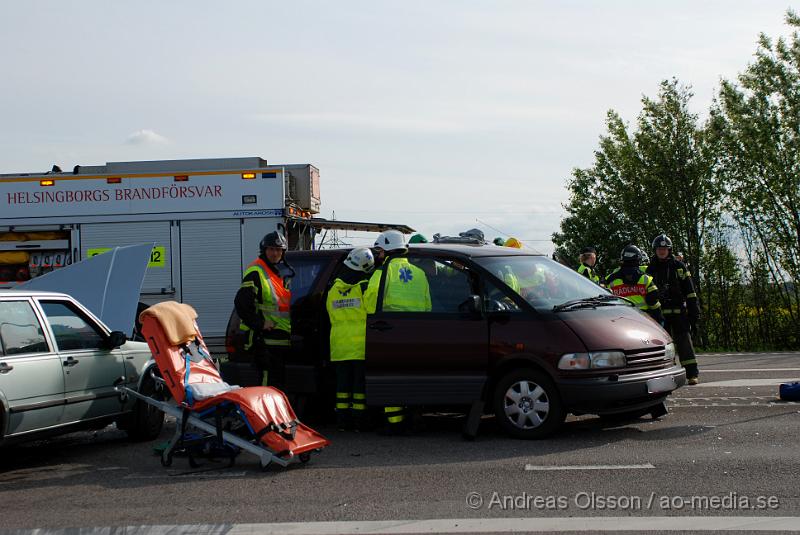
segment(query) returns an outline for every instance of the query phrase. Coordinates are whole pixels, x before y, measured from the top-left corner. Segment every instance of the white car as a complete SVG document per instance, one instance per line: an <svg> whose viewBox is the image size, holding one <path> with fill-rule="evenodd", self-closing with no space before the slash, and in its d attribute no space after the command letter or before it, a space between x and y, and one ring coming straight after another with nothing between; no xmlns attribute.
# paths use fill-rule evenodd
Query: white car
<svg viewBox="0 0 800 535"><path fill-rule="evenodd" d="M151 374L156 373L155 363L146 342L127 341L125 334L119 331L112 331L76 300L66 294L36 291L0 290L0 444L7 444L90 428L99 429L115 421L131 438L145 440L157 437L163 425L164 415L150 405L120 396L115 387L123 383L148 395L159 396L159 387Z"/></svg>

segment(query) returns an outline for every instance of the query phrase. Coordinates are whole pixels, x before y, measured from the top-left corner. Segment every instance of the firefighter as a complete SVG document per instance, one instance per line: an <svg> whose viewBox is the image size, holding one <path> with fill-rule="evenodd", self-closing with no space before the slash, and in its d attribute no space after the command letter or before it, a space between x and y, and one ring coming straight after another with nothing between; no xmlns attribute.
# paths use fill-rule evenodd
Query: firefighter
<svg viewBox="0 0 800 535"><path fill-rule="evenodd" d="M595 247L585 247L580 252L579 260L580 264L577 269L578 273L584 276L596 284L600 285L600 277L594 272L594 268L597 259Z"/></svg>
<svg viewBox="0 0 800 535"><path fill-rule="evenodd" d="M670 334L675 342L680 361L686 371L688 385L695 385L699 383L699 372L691 336L691 330L695 329L700 316L700 308L691 275L684 263L672 255L672 242L668 236L661 234L655 238L652 244L655 255L646 272L653 277L659 289L665 322L665 328Z"/></svg>
<svg viewBox="0 0 800 535"><path fill-rule="evenodd" d="M621 266L608 275L606 279L606 286L613 294L629 299L638 307L649 314L658 324L663 324L663 318L659 296L658 289L654 282L653 277L641 271L640 267L645 256L641 249L632 245L628 245L622 251L620 260Z"/></svg>
<svg viewBox="0 0 800 535"><path fill-rule="evenodd" d="M249 358L260 372L262 379L267 370L267 384L283 390L285 373L284 367L290 348L290 338L291 328L290 311L291 293L288 287L288 280L291 276L283 278L280 272L279 264L284 263L293 275L291 268L285 261L285 252L287 248L286 238L280 232L272 232L264 236L259 245L259 256L245 269L241 286L234 299L235 308L240 319L240 331L243 335L242 348L243 355Z"/></svg>
<svg viewBox="0 0 800 535"><path fill-rule="evenodd" d="M326 307L330 320L330 359L335 369L336 381L336 411L338 429L360 431L364 426L366 406L364 365L367 311L363 296L368 284L369 275L375 266L373 254L367 247L353 249L344 260L344 271L334 282L328 293Z"/></svg>
<svg viewBox="0 0 800 535"><path fill-rule="evenodd" d="M370 279L364 297L369 315L375 312L382 279L385 279L384 285L382 310L394 312L430 312L432 308L429 283L423 270L411 264L405 256L408 250L403 234L395 229L381 232L374 244L374 248L377 267ZM386 406L384 412L386 425L384 431L387 435L400 434L408 429L404 407L394 406Z"/></svg>

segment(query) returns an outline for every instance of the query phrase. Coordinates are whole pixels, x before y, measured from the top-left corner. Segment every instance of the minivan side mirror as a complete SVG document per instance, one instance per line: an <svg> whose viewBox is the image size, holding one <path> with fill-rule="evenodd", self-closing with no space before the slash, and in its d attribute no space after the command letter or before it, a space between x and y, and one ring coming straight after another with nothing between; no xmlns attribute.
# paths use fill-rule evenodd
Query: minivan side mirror
<svg viewBox="0 0 800 535"><path fill-rule="evenodd" d="M112 331L106 340L106 347L109 349L114 349L119 347L126 343L127 337L125 333L121 331Z"/></svg>
<svg viewBox="0 0 800 535"><path fill-rule="evenodd" d="M470 295L464 302L459 305L459 311L464 313L475 314L481 314L483 307L482 300L481 296L477 295Z"/></svg>

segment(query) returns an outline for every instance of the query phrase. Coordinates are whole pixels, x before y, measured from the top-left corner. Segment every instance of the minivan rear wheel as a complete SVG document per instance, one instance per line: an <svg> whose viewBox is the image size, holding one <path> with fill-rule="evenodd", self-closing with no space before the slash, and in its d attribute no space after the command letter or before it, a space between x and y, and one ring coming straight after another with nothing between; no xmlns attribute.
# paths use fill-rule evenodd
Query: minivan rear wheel
<svg viewBox="0 0 800 535"><path fill-rule="evenodd" d="M508 373L497 382L494 392L494 408L497 421L504 431L514 437L528 439L539 439L548 436L562 424L566 415L562 401L552 380L543 372L532 369L519 369Z"/></svg>

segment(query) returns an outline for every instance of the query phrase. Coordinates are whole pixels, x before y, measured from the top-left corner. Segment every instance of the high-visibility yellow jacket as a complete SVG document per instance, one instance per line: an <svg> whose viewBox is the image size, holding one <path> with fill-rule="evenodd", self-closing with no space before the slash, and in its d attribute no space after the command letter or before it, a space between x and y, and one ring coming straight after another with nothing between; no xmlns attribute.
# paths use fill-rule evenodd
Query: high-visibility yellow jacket
<svg viewBox="0 0 800 535"><path fill-rule="evenodd" d="M340 279L336 279L327 296L326 307L331 322L330 341L330 361L365 360L365 343L367 310L361 284L367 281L360 281L353 284L349 284Z"/></svg>
<svg viewBox="0 0 800 535"><path fill-rule="evenodd" d="M242 287L254 287L253 283L245 279L252 273L257 273L260 285L260 289L256 296L256 309L265 321L269 320L275 324L273 331L277 331L274 337L266 335L262 338L266 345L281 346L290 346L289 336L291 332L290 306L291 300L291 291L284 286L283 279L276 273L268 268L266 264L262 259L258 258L248 266L244 273ZM253 342L253 331L242 322L239 329L249 333L248 341L245 346L245 350L250 348Z"/></svg>
<svg viewBox="0 0 800 535"><path fill-rule="evenodd" d="M578 273L584 276L596 284L600 285L600 280L599 276L595 274L593 268L583 263L581 263L577 270Z"/></svg>
<svg viewBox="0 0 800 535"><path fill-rule="evenodd" d="M629 299L644 311L660 309L661 305L658 299L658 289L654 282L653 277L639 271L640 275L634 284L626 283L623 277L623 272L618 268L607 277L607 287L613 294Z"/></svg>
<svg viewBox="0 0 800 535"><path fill-rule="evenodd" d="M403 311L408 312L430 312L432 307L429 284L424 271L410 263L407 258L395 256L388 258L386 263L374 272L369 282L365 297L368 313L374 313L377 305L377 298L382 272L386 272L386 276L382 310L389 312Z"/></svg>

